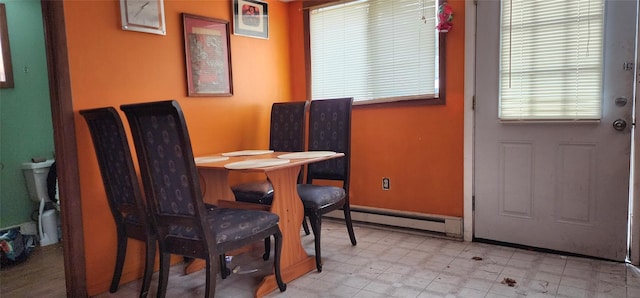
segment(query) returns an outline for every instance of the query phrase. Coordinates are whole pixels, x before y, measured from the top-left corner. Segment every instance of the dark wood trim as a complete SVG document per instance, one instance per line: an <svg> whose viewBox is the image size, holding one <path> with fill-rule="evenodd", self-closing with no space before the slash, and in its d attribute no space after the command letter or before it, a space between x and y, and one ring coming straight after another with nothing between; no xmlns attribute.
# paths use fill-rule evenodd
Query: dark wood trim
<svg viewBox="0 0 640 298"><path fill-rule="evenodd" d="M64 201L61 205L62 240L64 248L64 257L67 297L87 297L85 257L80 194L76 139L67 45L65 25L63 1L41 0L44 28L52 115L59 190L60 196Z"/></svg>
<svg viewBox="0 0 640 298"><path fill-rule="evenodd" d="M439 95L437 103L442 105L446 104L446 40L447 32L439 32L438 36L439 50L438 48L439 54Z"/></svg>
<svg viewBox="0 0 640 298"><path fill-rule="evenodd" d="M5 77L5 81L0 81L0 88L13 88L14 86L12 63L8 31L5 4L0 2L0 42L2 46L1 50L3 59Z"/></svg>
<svg viewBox="0 0 640 298"><path fill-rule="evenodd" d="M383 108L388 108L411 107L434 106L443 106L444 104L440 99L436 98L423 98L425 99L405 100L394 101L360 104L354 104L353 107L354 110L376 109Z"/></svg>
<svg viewBox="0 0 640 298"><path fill-rule="evenodd" d="M302 3L303 5L303 9L307 10L317 8L334 5L347 3L350 2L357 1L355 0L306 0Z"/></svg>
<svg viewBox="0 0 640 298"><path fill-rule="evenodd" d="M303 28L304 36L303 40L304 44L305 73L306 79L306 99L309 100L311 99L311 64L310 41L310 37L309 33L310 31L309 14L309 10L303 10Z"/></svg>

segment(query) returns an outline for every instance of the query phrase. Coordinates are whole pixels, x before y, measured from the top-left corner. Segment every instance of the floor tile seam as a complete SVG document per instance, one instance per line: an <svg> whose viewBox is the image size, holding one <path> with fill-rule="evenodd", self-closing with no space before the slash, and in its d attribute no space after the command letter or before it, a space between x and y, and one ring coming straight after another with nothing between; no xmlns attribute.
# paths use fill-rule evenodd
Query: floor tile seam
<svg viewBox="0 0 640 298"><path fill-rule="evenodd" d="M560 285L558 288L558 292L557 297L567 297L571 298L575 296L572 296L562 295L561 291L562 292L567 292L562 290L564 288L568 288L586 293L587 297L596 297L597 292L584 289L573 287L566 285ZM618 298L622 298L620 297L615 297Z"/></svg>
<svg viewBox="0 0 640 298"><path fill-rule="evenodd" d="M559 285L551 289L546 291L536 288L532 287L528 284L523 284L517 285L513 287L508 287L510 286L504 284L496 283L488 290L488 293L491 294L501 295L510 288L520 297L531 296L529 295L535 294L555 296L558 294Z"/></svg>
<svg viewBox="0 0 640 298"><path fill-rule="evenodd" d="M471 281L487 282L488 283L492 285L497 281L497 276L496 279L492 280L477 278L469 277L469 275L466 275L462 277L460 282L459 283L462 287L462 285L466 285ZM473 289L481 291L488 291L491 287L490 285L488 290L487 288L486 290L468 287L465 288L468 288Z"/></svg>
<svg viewBox="0 0 640 298"><path fill-rule="evenodd" d="M587 288L585 289L577 287L571 285L567 285L566 283L563 284L561 278L560 285L569 287L574 288L576 288L591 292L597 292L597 282L593 282L593 280L589 281L587 281ZM564 276L563 277L564 279Z"/></svg>
<svg viewBox="0 0 640 298"><path fill-rule="evenodd" d="M303 286L303 287L292 284L291 286L296 289L299 290L306 291L310 291L315 292L316 290L315 288L311 287ZM347 287L354 290L357 292L363 289L364 289L364 287L361 289L347 285L343 283L339 283L341 284L337 284L334 286L342 286ZM286 291L285 292L286 294Z"/></svg>
<svg viewBox="0 0 640 298"><path fill-rule="evenodd" d="M569 278L582 280L586 281L589 285L597 284L599 280L596 275L594 277L592 272L589 276L579 276L568 274L563 273L562 275L562 279Z"/></svg>
<svg viewBox="0 0 640 298"><path fill-rule="evenodd" d="M453 283L448 283L440 281L438 281L438 277L443 273L440 272L435 272L437 273L434 277L430 279L426 278L416 277L426 281L428 281L422 288L423 290L429 287L434 282L438 282L447 284L452 285L456 285ZM411 275L411 273L406 276L414 276L416 275ZM403 280L402 277L401 280ZM398 282L401 283L403 282Z"/></svg>
<svg viewBox="0 0 640 298"><path fill-rule="evenodd" d="M603 285L607 286L606 285L613 287L630 287L626 282L626 281L623 283L615 283L602 280L597 280L596 282L596 286L598 287Z"/></svg>
<svg viewBox="0 0 640 298"><path fill-rule="evenodd" d="M473 271L481 271L489 273L494 273L498 275L498 276L502 274L503 271L504 273L505 266L500 264L494 263L490 264L478 264L478 266L473 268L476 269ZM496 266L500 269L499 272L492 271L482 268L488 265L494 265Z"/></svg>

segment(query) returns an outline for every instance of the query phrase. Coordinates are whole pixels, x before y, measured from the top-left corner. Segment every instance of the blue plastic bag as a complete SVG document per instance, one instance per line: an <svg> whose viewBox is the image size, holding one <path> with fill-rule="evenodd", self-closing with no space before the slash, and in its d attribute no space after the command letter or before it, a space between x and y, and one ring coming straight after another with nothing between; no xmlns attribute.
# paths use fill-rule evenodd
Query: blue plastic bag
<svg viewBox="0 0 640 298"><path fill-rule="evenodd" d="M22 262L26 260L30 252L31 248L25 245L25 239L18 229L11 229L0 235L0 267L4 267Z"/></svg>

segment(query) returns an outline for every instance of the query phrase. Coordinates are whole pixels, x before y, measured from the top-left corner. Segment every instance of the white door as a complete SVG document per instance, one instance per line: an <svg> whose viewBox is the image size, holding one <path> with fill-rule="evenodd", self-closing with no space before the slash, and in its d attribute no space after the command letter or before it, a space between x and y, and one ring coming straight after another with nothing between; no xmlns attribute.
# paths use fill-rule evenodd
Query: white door
<svg viewBox="0 0 640 298"><path fill-rule="evenodd" d="M613 0L605 3L603 96L601 102L603 115L596 121L501 121L498 114L499 98L500 14L501 2L496 0L481 0L477 2L476 79L474 182L475 207L474 218L474 237L478 238L623 261L626 256L628 193L634 71L628 69L634 61L637 0ZM618 119L625 120L627 127L617 131L612 123ZM564 14L562 1L557 1L557 11L548 13Z"/></svg>

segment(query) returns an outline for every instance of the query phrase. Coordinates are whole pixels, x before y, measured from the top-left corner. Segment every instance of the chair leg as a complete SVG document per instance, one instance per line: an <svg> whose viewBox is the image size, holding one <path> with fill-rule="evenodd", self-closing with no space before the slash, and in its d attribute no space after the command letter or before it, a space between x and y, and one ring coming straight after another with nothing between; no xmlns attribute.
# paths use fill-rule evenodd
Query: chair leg
<svg viewBox="0 0 640 298"><path fill-rule="evenodd" d="M351 218L350 207L348 203L343 206L345 221L350 239L351 242L353 246L357 246L357 243L353 227Z"/></svg>
<svg viewBox="0 0 640 298"><path fill-rule="evenodd" d="M206 280L205 293L205 297L214 298L215 296L216 279L216 275L217 269L215 263L215 256L210 254L209 253L209 257L206 261ZM224 254L220 254L221 260L225 261L224 260Z"/></svg>
<svg viewBox="0 0 640 298"><path fill-rule="evenodd" d="M286 285L282 279L281 274L281 262L282 240L282 235L279 230L273 235L275 240L274 243L275 248L274 257L274 269L275 275L279 290L283 293L286 289Z"/></svg>
<svg viewBox="0 0 640 298"><path fill-rule="evenodd" d="M265 249L263 250L265 251L263 255L263 260L268 261L270 256L271 246L270 237L266 237L264 240Z"/></svg>
<svg viewBox="0 0 640 298"><path fill-rule="evenodd" d="M306 217L303 217L302 225L305 233L305 235L309 235L310 233L310 232L306 219Z"/></svg>
<svg viewBox="0 0 640 298"><path fill-rule="evenodd" d="M316 261L317 272L322 272L321 246L321 217L315 210L309 213L308 215L312 230L313 230L315 247Z"/></svg>
<svg viewBox="0 0 640 298"><path fill-rule="evenodd" d="M226 266L226 254L222 254L220 255L219 256L219 262L221 279L226 279L231 273L230 269Z"/></svg>
<svg viewBox="0 0 640 298"><path fill-rule="evenodd" d="M154 236L149 236L146 240L146 247L145 266L142 285L139 298L143 298L147 297L149 290L154 266L156 247L156 240Z"/></svg>
<svg viewBox="0 0 640 298"><path fill-rule="evenodd" d="M161 253L160 254L160 260L159 279L158 284L157 297L162 298L166 297L166 292L168 280L170 263L170 254L165 252L164 253L164 249L160 248Z"/></svg>
<svg viewBox="0 0 640 298"><path fill-rule="evenodd" d="M119 284L121 277L124 263L126 255L126 251L128 239L125 234L124 227L119 225L117 228L117 249L116 262L114 271L109 291L112 293L116 292L118 290Z"/></svg>

